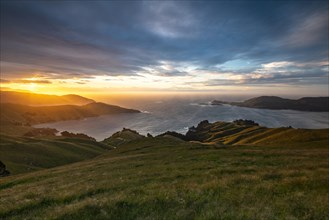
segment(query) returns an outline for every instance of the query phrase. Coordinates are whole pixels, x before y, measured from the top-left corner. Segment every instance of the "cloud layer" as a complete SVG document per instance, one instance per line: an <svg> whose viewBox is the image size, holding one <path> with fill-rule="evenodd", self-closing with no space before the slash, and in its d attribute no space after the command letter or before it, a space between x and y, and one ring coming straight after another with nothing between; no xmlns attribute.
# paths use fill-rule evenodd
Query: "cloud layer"
<svg viewBox="0 0 329 220"><path fill-rule="evenodd" d="M37 76L44 82L54 79L86 79L101 76L123 76L140 78L148 76L163 77L183 77L194 78L206 88L221 85L236 85L241 84L250 85L265 84L310 85L323 85L328 82L328 1L293 1L281 2L241 1L225 2L143 1L132 2L106 1L53 1L19 2L1 1L1 82L23 80L28 77Z"/></svg>

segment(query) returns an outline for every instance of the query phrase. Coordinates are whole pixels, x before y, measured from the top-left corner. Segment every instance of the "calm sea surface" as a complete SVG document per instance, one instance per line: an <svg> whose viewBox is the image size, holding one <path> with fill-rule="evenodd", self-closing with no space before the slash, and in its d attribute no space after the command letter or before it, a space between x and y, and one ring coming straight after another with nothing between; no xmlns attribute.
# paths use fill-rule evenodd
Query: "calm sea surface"
<svg viewBox="0 0 329 220"><path fill-rule="evenodd" d="M136 130L143 135L149 133L156 135L168 131L176 131L184 134L190 126L196 125L203 120L209 120L210 122L221 121L229 122L238 119L248 119L253 120L263 126L270 127L292 126L296 128L329 128L329 112L323 112L319 113L315 112L305 112L289 110L272 110L245 108L227 105L217 106L211 106L206 103L212 99L205 98L196 100L184 99L145 100L141 102L132 102L124 104L124 106L141 110L144 112L137 114L123 114L88 118L80 120L56 122L56 123L41 124L34 127L46 127L55 128L60 131L66 130L71 132L80 133L84 133L94 137L98 140L102 140L123 128L128 128Z"/></svg>

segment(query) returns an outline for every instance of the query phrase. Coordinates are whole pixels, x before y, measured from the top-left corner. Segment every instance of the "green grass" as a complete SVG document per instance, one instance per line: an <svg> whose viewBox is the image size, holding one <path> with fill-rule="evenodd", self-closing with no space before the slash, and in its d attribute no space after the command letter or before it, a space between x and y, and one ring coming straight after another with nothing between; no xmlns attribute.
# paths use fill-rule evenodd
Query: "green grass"
<svg viewBox="0 0 329 220"><path fill-rule="evenodd" d="M293 145L297 143L299 144L306 143L310 143L313 141L321 142L322 146L329 146L329 129L297 129L285 127L277 128L269 128L258 126L249 126L237 125L233 123L225 122L216 122L214 123L210 123L206 125L198 127L198 131L194 134L196 138L204 142L219 143L230 145L279 145L277 144L285 145L289 144Z"/></svg>
<svg viewBox="0 0 329 220"><path fill-rule="evenodd" d="M192 143L168 137L140 139L125 143L117 148L93 159L50 169L30 173L11 176L0 179L0 219L168 219L329 219L329 209L328 183L329 179L328 148L322 141L318 142L256 146L242 145L228 146Z"/></svg>
<svg viewBox="0 0 329 220"><path fill-rule="evenodd" d="M53 137L33 138L3 135L0 134L0 159L7 167L11 174L15 174L33 171L57 166L92 158L106 152L112 148L107 145L93 141L80 139L57 137Z"/></svg>

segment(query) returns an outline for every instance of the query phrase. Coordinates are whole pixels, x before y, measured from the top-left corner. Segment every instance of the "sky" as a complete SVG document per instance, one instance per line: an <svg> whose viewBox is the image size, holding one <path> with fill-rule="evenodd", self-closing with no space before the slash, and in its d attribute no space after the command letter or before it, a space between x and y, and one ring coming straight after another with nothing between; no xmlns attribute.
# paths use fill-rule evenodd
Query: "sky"
<svg viewBox="0 0 329 220"><path fill-rule="evenodd" d="M132 93L191 92L227 94L264 94L268 95L283 94L328 96L328 11L328 1L166 1L5 1L1 0L1 89L13 89L55 94L70 93L109 93L113 92Z"/></svg>

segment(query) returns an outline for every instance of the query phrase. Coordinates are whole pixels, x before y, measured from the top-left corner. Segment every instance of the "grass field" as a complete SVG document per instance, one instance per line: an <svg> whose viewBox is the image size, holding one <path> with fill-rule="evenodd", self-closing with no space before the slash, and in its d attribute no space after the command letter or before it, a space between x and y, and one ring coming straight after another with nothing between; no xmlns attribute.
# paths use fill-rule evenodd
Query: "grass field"
<svg viewBox="0 0 329 220"><path fill-rule="evenodd" d="M89 159L104 153L112 148L109 146L95 141L60 137L48 137L36 138L13 136L0 134L0 161L4 162L11 173L11 174L15 174L29 172L42 169L54 167L87 159Z"/></svg>
<svg viewBox="0 0 329 220"><path fill-rule="evenodd" d="M0 179L0 219L168 219L329 219L329 197L328 191L329 171L328 157L329 151L325 141L271 146L230 145L216 145L187 142L171 137L158 137L137 139L123 144L116 148L95 158L72 164L25 174L11 176Z"/></svg>
<svg viewBox="0 0 329 220"><path fill-rule="evenodd" d="M329 146L329 129L295 129L290 127L270 128L254 125L238 125L235 123L225 122L205 123L201 122L196 128L196 131L187 133L187 137L192 140L199 140L203 142L214 143L221 143L227 145L257 145L261 146L280 145L282 146L293 145L307 144L312 146L322 144L322 146Z"/></svg>

